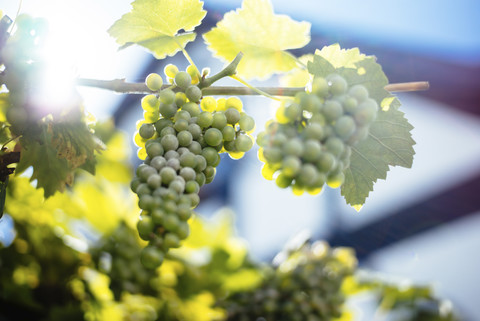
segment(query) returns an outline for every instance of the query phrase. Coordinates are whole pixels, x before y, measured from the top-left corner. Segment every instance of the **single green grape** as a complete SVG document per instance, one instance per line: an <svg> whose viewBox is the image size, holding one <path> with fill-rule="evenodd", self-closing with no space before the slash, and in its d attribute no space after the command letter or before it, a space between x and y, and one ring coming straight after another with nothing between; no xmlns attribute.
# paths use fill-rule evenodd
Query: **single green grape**
<svg viewBox="0 0 480 321"><path fill-rule="evenodd" d="M159 74L155 73L150 73L146 78L145 83L148 88L153 91L157 91L161 90L163 84L163 80L161 76Z"/></svg>
<svg viewBox="0 0 480 321"><path fill-rule="evenodd" d="M163 252L159 249L153 246L148 246L142 250L140 258L142 265L149 269L154 269L158 267L162 264L164 257L164 256Z"/></svg>
<svg viewBox="0 0 480 321"><path fill-rule="evenodd" d="M193 139L198 140L202 135L202 131L201 127L197 124L193 123L194 124L189 124L187 129L191 134Z"/></svg>
<svg viewBox="0 0 480 321"><path fill-rule="evenodd" d="M178 132L184 131L188 129L189 123L187 120L183 119L178 119L174 124L174 129Z"/></svg>
<svg viewBox="0 0 480 321"><path fill-rule="evenodd" d="M175 122L181 119L188 121L190 120L191 116L187 111L183 110L178 110L174 116L173 118L173 122Z"/></svg>
<svg viewBox="0 0 480 321"><path fill-rule="evenodd" d="M179 147L179 143L177 138L175 135L169 134L161 138L161 144L163 147L165 151L174 150L175 150Z"/></svg>
<svg viewBox="0 0 480 321"><path fill-rule="evenodd" d="M362 126L370 124L375 119L377 115L378 105L376 101L372 99L368 98L370 99L367 99L359 105L354 115L355 120L358 125Z"/></svg>
<svg viewBox="0 0 480 321"><path fill-rule="evenodd" d="M193 102L199 102L202 96L202 92L200 88L199 87L194 85L189 85L185 90L185 94L188 99Z"/></svg>
<svg viewBox="0 0 480 321"><path fill-rule="evenodd" d="M215 112L213 115L212 125L211 126L217 129L222 130L227 124L227 119L224 112Z"/></svg>
<svg viewBox="0 0 480 321"><path fill-rule="evenodd" d="M232 141L235 139L235 135L236 133L234 128L230 126L225 126L222 130L222 134L224 141Z"/></svg>
<svg viewBox="0 0 480 321"><path fill-rule="evenodd" d="M301 92L295 96L298 101L299 99L299 103L303 110L305 110L311 113L318 113L320 110L322 106L322 102L318 96L314 95L308 94L305 92Z"/></svg>
<svg viewBox="0 0 480 321"><path fill-rule="evenodd" d="M188 102L182 106L182 110L184 110L190 113L191 117L197 117L201 112L199 107L198 104L197 104L193 102Z"/></svg>
<svg viewBox="0 0 480 321"><path fill-rule="evenodd" d="M198 115L197 124L202 128L206 128L210 127L213 122L213 115L211 112L207 111L203 111Z"/></svg>
<svg viewBox="0 0 480 321"><path fill-rule="evenodd" d="M304 147L303 143L301 139L294 137L296 138L289 139L285 144L283 147L283 151L285 155L290 155L300 157L303 155L304 151Z"/></svg>
<svg viewBox="0 0 480 321"><path fill-rule="evenodd" d="M319 158L316 163L317 167L318 168L320 172L327 173L333 169L336 166L337 162L335 156L331 153L327 152L323 152L319 157Z"/></svg>
<svg viewBox="0 0 480 321"><path fill-rule="evenodd" d="M323 126L318 123L309 123L305 128L302 134L305 139L310 139L319 140L319 141L323 139L324 133Z"/></svg>
<svg viewBox="0 0 480 321"><path fill-rule="evenodd" d="M251 116L247 115L242 115L244 116L241 116L238 122L241 130L246 131L244 132L249 132L255 129L255 122L253 118Z"/></svg>
<svg viewBox="0 0 480 321"><path fill-rule="evenodd" d="M183 89L185 89L190 86L192 82L192 78L187 72L183 71L178 71L180 72L177 72L174 78L175 85Z"/></svg>
<svg viewBox="0 0 480 321"><path fill-rule="evenodd" d="M175 100L175 94L173 91L173 90L166 88L168 89L161 90L158 97L161 103L169 105L169 104L173 104Z"/></svg>
<svg viewBox="0 0 480 321"><path fill-rule="evenodd" d="M139 135L144 139L149 139L153 137L156 131L154 125L149 123L143 123L139 129Z"/></svg>
<svg viewBox="0 0 480 321"><path fill-rule="evenodd" d="M332 93L332 95L337 96L345 93L348 87L348 85L345 79L341 76L337 74L332 74L326 77L330 87L330 93Z"/></svg>
<svg viewBox="0 0 480 321"><path fill-rule="evenodd" d="M284 114L290 121L294 121L299 119L302 113L300 106L296 103L293 102L285 108L285 110Z"/></svg>
<svg viewBox="0 0 480 321"><path fill-rule="evenodd" d="M147 165L137 168L137 176L144 182L146 182L149 176L150 176L157 173L156 169L148 165Z"/></svg>
<svg viewBox="0 0 480 321"><path fill-rule="evenodd" d="M303 159L308 162L312 162L312 163L317 161L322 153L322 147L320 143L316 140L310 139L311 140L307 140L304 144L304 148Z"/></svg>
<svg viewBox="0 0 480 321"><path fill-rule="evenodd" d="M204 135L204 138L207 144L211 146L216 146L222 143L223 139L223 137L222 133L219 129L215 128L210 128L208 129L207 129Z"/></svg>
<svg viewBox="0 0 480 321"><path fill-rule="evenodd" d="M143 218L137 222L137 229L139 233L139 236L144 240L149 240L151 237L151 232L152 234L155 226L155 225L153 221L150 216L145 215L141 217Z"/></svg>
<svg viewBox="0 0 480 321"><path fill-rule="evenodd" d="M218 157L218 153L214 148L210 147L207 147L202 150L201 154L206 160L208 165L211 166L216 163ZM208 179L208 177L207 173L204 174L206 175ZM206 169L207 171L208 167L207 165L207 169Z"/></svg>
<svg viewBox="0 0 480 321"><path fill-rule="evenodd" d="M147 185L153 190L160 187L162 182L161 183L161 179L160 175L156 174L152 174L147 180Z"/></svg>
<svg viewBox="0 0 480 321"><path fill-rule="evenodd" d="M343 113L343 108L341 104L337 101L335 100L329 100L325 102L322 112L325 117L327 121L332 122L339 118Z"/></svg>
<svg viewBox="0 0 480 321"><path fill-rule="evenodd" d="M240 117L240 113L237 109L230 107L225 111L225 115L228 124L234 125L239 122L241 115Z"/></svg>
<svg viewBox="0 0 480 321"><path fill-rule="evenodd" d="M190 152L187 152L180 156L180 165L185 168L186 167L194 168L197 164L197 162L196 155Z"/></svg>
<svg viewBox="0 0 480 321"><path fill-rule="evenodd" d="M169 167L165 167L160 170L159 175L161 176L162 184L168 185L169 184L177 177L176 171L173 168Z"/></svg>
<svg viewBox="0 0 480 321"><path fill-rule="evenodd" d="M283 153L281 149L277 147L265 147L263 151L263 156L268 162L269 163L273 164L281 162L283 158Z"/></svg>
<svg viewBox="0 0 480 321"><path fill-rule="evenodd" d="M294 156L288 156L283 159L282 164L282 173L287 176L292 178L296 176L299 172L301 168L302 164L301 160L298 157Z"/></svg>
<svg viewBox="0 0 480 321"><path fill-rule="evenodd" d="M326 149L335 156L338 157L342 154L345 148L345 144L344 143L340 138L334 136L330 136L326 141L325 144Z"/></svg>
<svg viewBox="0 0 480 321"><path fill-rule="evenodd" d="M156 95L152 94L150 94L144 96L141 101L141 106L143 110L148 111L154 111L158 110L160 103L160 102Z"/></svg>
<svg viewBox="0 0 480 321"><path fill-rule="evenodd" d="M214 97L208 96L206 97L204 97L201 101L201 107L203 111L212 112L213 112L216 110L217 104L216 100Z"/></svg>
<svg viewBox="0 0 480 321"><path fill-rule="evenodd" d="M164 69L164 71L165 75L169 78L174 78L176 74L177 74L179 70L178 69L175 65L171 64L167 64Z"/></svg>
<svg viewBox="0 0 480 321"><path fill-rule="evenodd" d="M356 99L356 101L361 103L367 99L369 95L368 91L365 86L361 85L355 85L350 88L349 87L348 93L350 96Z"/></svg>
<svg viewBox="0 0 480 321"><path fill-rule="evenodd" d="M163 129L167 127L173 127L173 123L170 119L166 118L161 118L157 121L156 121L154 125L156 130L159 135Z"/></svg>
<svg viewBox="0 0 480 321"><path fill-rule="evenodd" d="M282 172L277 176L276 181L275 180L277 186L281 188L285 188L289 187L292 183L292 179L293 180L291 176L286 175Z"/></svg>
<svg viewBox="0 0 480 321"><path fill-rule="evenodd" d="M175 95L174 102L176 106L180 108L181 107L187 102L187 96L182 92L176 92Z"/></svg>
<svg viewBox="0 0 480 321"><path fill-rule="evenodd" d="M312 86L312 93L316 95L321 98L327 97L329 89L328 82L325 78L320 77L316 77L313 79Z"/></svg>
<svg viewBox="0 0 480 321"><path fill-rule="evenodd" d="M349 138L355 131L356 127L354 119L351 116L345 115L337 119L337 120L334 126L334 130L337 135L341 138L345 140Z"/></svg>
<svg viewBox="0 0 480 321"><path fill-rule="evenodd" d="M164 153L164 149L161 143L157 142L152 142L146 146L146 150L147 154L150 158L153 158L157 156L162 156Z"/></svg>
<svg viewBox="0 0 480 321"><path fill-rule="evenodd" d="M178 143L179 141L179 146L188 146L192 143L193 139L193 138L192 134L188 131L184 130L185 131L180 131L177 135Z"/></svg>
<svg viewBox="0 0 480 321"><path fill-rule="evenodd" d="M239 135L235 140L235 146L238 151L242 152L246 152L250 150L252 148L253 144L253 140L247 135Z"/></svg>

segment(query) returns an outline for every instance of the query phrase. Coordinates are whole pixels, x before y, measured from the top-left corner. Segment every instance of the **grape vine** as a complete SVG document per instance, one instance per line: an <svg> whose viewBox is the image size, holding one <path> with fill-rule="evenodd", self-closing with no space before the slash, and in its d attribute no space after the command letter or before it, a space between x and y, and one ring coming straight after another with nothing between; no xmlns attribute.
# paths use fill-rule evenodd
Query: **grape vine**
<svg viewBox="0 0 480 321"><path fill-rule="evenodd" d="M72 86L69 101L59 109L40 99L45 62L41 53L48 34L48 23L43 19L21 14L15 19L15 29L11 19L0 14L0 144L0 216L6 199L15 200L21 197L38 200L36 187L51 206L32 222L25 219L24 204L6 203L6 209L15 221L19 234L11 248L0 253L1 281L9 286L0 296L7 304L41 306L45 299L37 300L38 294L51 286L67 296L51 306L64 305L73 308L58 308L58 315L97 320L110 316L113 306L120 319L163 320L300 320L317 321L348 318L345 301L354 292L375 290L382 297L390 296L391 310L408 307L414 316L428 315L441 320L455 320L452 312L442 314L439 301L428 290L415 288L408 292L380 281L361 282L356 273L356 260L352 250L341 248L333 249L323 242L306 243L287 253L280 264L262 266L250 260L245 249L229 235L216 238L231 227L226 223L212 232L193 212L200 202L199 189L214 180L222 152L237 160L259 145L258 156L263 163L262 175L282 188L291 188L295 194L318 194L326 185L340 189L347 203L358 209L364 204L376 181L385 178L390 166L411 167L414 153L411 126L400 110L400 102L391 92L428 89L426 81L391 85L374 57L361 54L358 49L341 49L339 45L326 46L307 57L295 57L288 50L304 47L310 40L310 24L275 14L269 1L244 0L242 8L227 14L202 38L213 55L228 64L213 76L208 68L199 69L185 47L197 37L195 29L206 15L200 0L135 0L130 11L114 22L108 31L122 49L135 45L142 46L160 60L181 52L190 65L184 70L167 63L163 75L152 71L142 83L129 83L122 79L109 81L80 78L76 80L76 86L91 86L125 94L140 93L144 95L139 104L144 112L134 135L138 158L143 161L127 179L136 198L133 211L135 225L116 213L115 228L101 226L85 208L85 202L74 202L75 176L85 179L78 169L94 174L98 164L105 161L101 126L95 133L93 117L85 110L80 96ZM276 115L255 136L256 124L238 95L262 95L277 102ZM75 250L64 243L73 238L69 225L83 215L88 217L87 223L106 233L84 250ZM269 77L275 73L302 76L290 87L253 87L246 80ZM58 255L71 262L59 279L51 275ZM50 256L28 243L48 241L55 250ZM225 77L240 82L240 87L213 85ZM23 178L14 176L26 171L30 167L34 168L29 180L37 182L35 188ZM26 299L11 296L18 284L22 284ZM416 302L423 299L437 308L427 312ZM42 318L54 318L51 311L39 310ZM63 220L61 229L53 228L60 216ZM94 181L97 194L104 186ZM49 269L38 270L45 261ZM51 220L45 219L44 212L51 214ZM197 239L189 244L190 233ZM194 262L193 257L201 257L201 262ZM11 257L24 263L9 261Z"/></svg>

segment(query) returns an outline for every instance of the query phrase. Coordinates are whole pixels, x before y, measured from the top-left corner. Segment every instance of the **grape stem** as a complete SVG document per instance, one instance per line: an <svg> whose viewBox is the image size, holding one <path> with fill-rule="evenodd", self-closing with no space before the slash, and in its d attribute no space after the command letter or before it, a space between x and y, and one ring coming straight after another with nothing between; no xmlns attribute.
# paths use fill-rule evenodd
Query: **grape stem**
<svg viewBox="0 0 480 321"><path fill-rule="evenodd" d="M199 88L202 89L209 87L215 82L225 77L230 77L235 75L237 67L243 57L243 53L239 52L232 62L228 65L222 70L218 73L210 77L203 79L201 79L198 85Z"/></svg>
<svg viewBox="0 0 480 321"><path fill-rule="evenodd" d="M181 45L177 39L177 38L174 37L174 39L177 44L181 50L184 56L190 64L191 65L193 65L198 72L198 69L193 60L188 53L184 47L184 46Z"/></svg>
<svg viewBox="0 0 480 321"><path fill-rule="evenodd" d="M83 78L78 78L75 83L79 86L93 87L113 91L118 93L131 94L145 94L156 93L153 91L149 90L145 83L130 83L125 81L125 79L103 80ZM203 88L202 92L204 96L221 95L232 95L236 96L253 95L260 95L258 91L246 87L226 86L211 86L213 87ZM419 82L393 83L383 87L390 92L407 92L424 91L429 89L429 83L425 81ZM305 91L305 87L256 87L257 90L273 96L295 96L296 93ZM171 88L170 84L162 85L162 89ZM217 76L216 75L204 80L211 79ZM175 88L174 91L179 90L179 88ZM224 77L223 76L214 81Z"/></svg>

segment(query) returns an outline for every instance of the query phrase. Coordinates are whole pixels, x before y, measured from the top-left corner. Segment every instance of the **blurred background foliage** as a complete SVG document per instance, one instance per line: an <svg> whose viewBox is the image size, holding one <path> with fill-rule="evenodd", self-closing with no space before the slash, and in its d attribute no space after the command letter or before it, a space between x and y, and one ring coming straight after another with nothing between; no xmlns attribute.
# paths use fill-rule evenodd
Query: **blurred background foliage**
<svg viewBox="0 0 480 321"><path fill-rule="evenodd" d="M111 122L97 125L96 132L107 144L107 148L98 158L97 176L79 172L73 186L64 193L58 193L47 199L23 176L14 177L8 186L5 216L13 225L12 235L3 235L0 245L0 320L184 320L188 321L227 320L255 320L261 316L274 321L272 309L279 311L285 303L293 299L308 305L307 314L286 314L285 320L293 320L312 314L310 320L330 320L331 315L315 317L309 305L314 291L327 287L332 277L332 271L345 271L335 274L336 286L326 292L316 293L316 300L334 300L331 307L336 310L334 320L353 320L354 312L343 300L368 292L380 312L406 310L407 320L454 320L451 310L439 309L441 302L434 297L428 287L414 287L402 288L372 276L354 277L357 263L352 250L346 248L330 249L326 243L318 242L310 245L307 239L298 239L277 256L275 264L258 263L250 259L246 242L235 235L233 213L225 208L207 220L197 215L190 220L191 234L182 247L173 251L158 270L148 270L142 266L139 259L140 250L145 244L138 236L135 226L139 211L135 199L127 188L131 174L126 136L115 130ZM312 271L319 271L316 278Z"/></svg>

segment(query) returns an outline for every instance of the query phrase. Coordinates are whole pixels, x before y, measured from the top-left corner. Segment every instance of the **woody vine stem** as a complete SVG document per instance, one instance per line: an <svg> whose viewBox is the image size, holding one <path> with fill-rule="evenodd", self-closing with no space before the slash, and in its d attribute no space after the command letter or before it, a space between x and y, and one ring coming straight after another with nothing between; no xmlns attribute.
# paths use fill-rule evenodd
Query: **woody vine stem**
<svg viewBox="0 0 480 321"><path fill-rule="evenodd" d="M244 53L239 53L231 63L218 73L210 77L201 79L199 85L204 96L217 95L234 95L238 96L253 95L278 96L293 96L297 93L305 90L305 87L266 87L210 86L219 79L226 77L230 77L242 83L245 83L240 78L236 77L236 69ZM145 94L154 93L143 83L130 83L125 81L125 79L102 80L83 78L77 78L76 85L83 86L94 87L108 90L120 93L133 94ZM429 83L426 81L418 82L395 83L385 86L385 90L392 92L424 91L429 89ZM168 85L163 85L162 89L169 88L173 90L178 89Z"/></svg>

